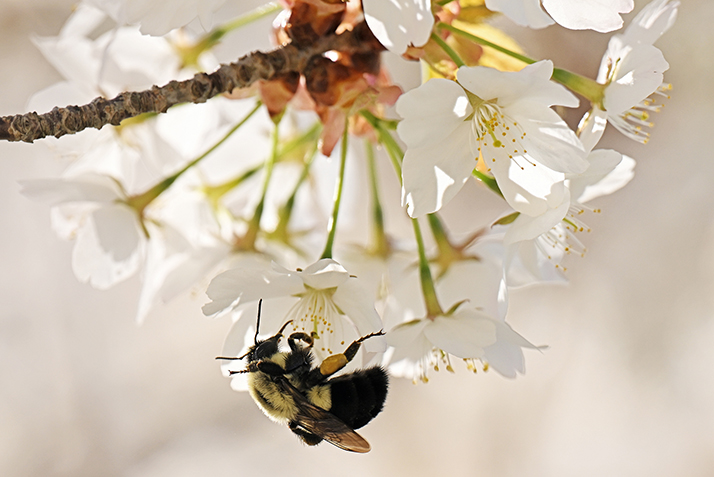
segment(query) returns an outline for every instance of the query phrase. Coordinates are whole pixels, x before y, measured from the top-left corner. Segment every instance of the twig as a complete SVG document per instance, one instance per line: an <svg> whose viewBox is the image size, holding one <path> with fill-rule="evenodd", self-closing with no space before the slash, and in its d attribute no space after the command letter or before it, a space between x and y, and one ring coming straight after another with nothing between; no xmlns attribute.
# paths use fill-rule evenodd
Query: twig
<svg viewBox="0 0 714 477"><path fill-rule="evenodd" d="M270 80L292 71L302 72L312 57L331 50L346 52L367 52L382 49L363 21L351 31L346 31L339 35L329 35L312 44L298 47L290 43L267 53L256 51L244 56L234 63L223 65L212 74L200 73L185 81L172 81L162 87L154 86L149 90L138 92L125 92L110 100L100 97L83 106L56 107L48 113L40 114L33 112L21 115L0 117L0 140L29 142L49 136L59 137L91 128L101 129L106 124L119 125L122 120L146 113L163 113L176 104L185 103L202 103L217 95L248 86L259 80Z"/></svg>

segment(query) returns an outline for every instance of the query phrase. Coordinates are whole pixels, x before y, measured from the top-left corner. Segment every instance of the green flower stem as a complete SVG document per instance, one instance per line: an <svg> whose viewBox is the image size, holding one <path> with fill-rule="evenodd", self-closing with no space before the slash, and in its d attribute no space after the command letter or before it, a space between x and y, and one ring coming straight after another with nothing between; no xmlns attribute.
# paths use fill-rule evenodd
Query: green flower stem
<svg viewBox="0 0 714 477"><path fill-rule="evenodd" d="M260 165L255 167L254 167L223 183L213 186L203 186L203 192L206 196L209 202L213 205L214 209L217 207L218 203L223 196L257 173L264 165Z"/></svg>
<svg viewBox="0 0 714 477"><path fill-rule="evenodd" d="M209 200L215 207L220 199L227 193L236 187L262 169L263 165L259 165L223 183L213 186L205 186L203 190ZM319 122L314 126L303 134L281 145L276 162L280 162L297 150L310 142L316 143L319 137L321 126Z"/></svg>
<svg viewBox="0 0 714 477"><path fill-rule="evenodd" d="M341 157L339 173L337 180L335 196L332 215L328 224L328 235L325 247L323 252L320 258L332 258L333 245L335 238L337 226L337 222L344 184L344 179L347 153L348 131L348 121L346 120L342 139L341 150Z"/></svg>
<svg viewBox="0 0 714 477"><path fill-rule="evenodd" d="M179 177L192 167L197 164L220 146L255 114L262 105L259 100L251 112L226 133L220 140L205 152L189 163L183 168L173 175L164 179L145 192L128 198L126 202L131 207L135 209L141 218L146 207L173 184Z"/></svg>
<svg viewBox="0 0 714 477"><path fill-rule="evenodd" d="M216 28L205 35L195 44L181 51L184 65L188 65L197 66L200 55L204 52L209 50L221 41L224 36L230 32L260 19L275 12L282 10L282 8L278 2L270 2L242 15L227 23Z"/></svg>
<svg viewBox="0 0 714 477"><path fill-rule="evenodd" d="M503 198L503 195L499 187L495 178L489 176L481 172L476 169L472 170L472 175L482 182L490 189L497 194Z"/></svg>
<svg viewBox="0 0 714 477"><path fill-rule="evenodd" d="M587 99L592 103L602 107L602 103L605 86L600 84L593 80L561 68L554 68L552 76L552 79L562 84L572 91L581 95ZM538 61L513 51L507 49L482 38L448 24L441 22L436 26L451 32L483 46L489 47L528 64L532 64Z"/></svg>
<svg viewBox="0 0 714 477"><path fill-rule="evenodd" d="M445 315L438 301L433 278L430 269L426 253L422 235L418 220L414 218L412 220L415 236L417 242L419 257L419 264L420 278L427 314L427 318L433 319L438 316Z"/></svg>
<svg viewBox="0 0 714 477"><path fill-rule="evenodd" d="M260 223L265 203L267 192L272 175L273 169L278 157L279 133L279 123L276 122L274 127L272 140L272 151L270 156L264 165L265 173L261 198L255 209L252 217L248 222L248 228L244 236L241 241L241 248L248 249L253 249L260 229Z"/></svg>
<svg viewBox="0 0 714 477"><path fill-rule="evenodd" d="M450 242L441 220L436 212L427 215L430 227L439 251L439 255L443 257L451 257L455 255L454 248Z"/></svg>
<svg viewBox="0 0 714 477"><path fill-rule="evenodd" d="M482 38L460 29L446 23L441 22L437 24L437 28L444 29L463 37L483 46L489 47L507 55L529 64L535 63L537 61L530 58L502 47Z"/></svg>
<svg viewBox="0 0 714 477"><path fill-rule="evenodd" d="M300 188L309 175L310 168L317 154L319 144L316 137L314 144L306 158L302 172L297 182L291 195L286 202L280 209L278 215L279 219L275 230L269 235L287 244L290 242L290 235L288 232L288 227L294 207L297 194ZM320 129L318 123L317 131Z"/></svg>
<svg viewBox="0 0 714 477"><path fill-rule="evenodd" d="M605 86L589 78L577 74L564 69L554 68L553 72L552 79L562 84L572 91L577 93L589 100L592 104L597 105L600 109L605 110L603 103L604 97Z"/></svg>
<svg viewBox="0 0 714 477"><path fill-rule="evenodd" d="M403 151L391 134L390 130L396 128L396 122L382 119L375 116L367 110L363 110L359 113L367 120L377 133L379 142L384 146L394 167L401 185L402 179L401 165L404 155Z"/></svg>
<svg viewBox="0 0 714 477"><path fill-rule="evenodd" d="M369 140L365 140L365 145L371 185L372 205L374 248L373 252L380 257L387 257L389 250L389 242L385 232L384 221L384 214L379 195L378 180L374 150L372 144Z"/></svg>
<svg viewBox="0 0 714 477"><path fill-rule="evenodd" d="M440 37L436 33L432 32L431 39L440 46L443 51L449 56L456 65L458 67L464 66L465 64L458 54Z"/></svg>

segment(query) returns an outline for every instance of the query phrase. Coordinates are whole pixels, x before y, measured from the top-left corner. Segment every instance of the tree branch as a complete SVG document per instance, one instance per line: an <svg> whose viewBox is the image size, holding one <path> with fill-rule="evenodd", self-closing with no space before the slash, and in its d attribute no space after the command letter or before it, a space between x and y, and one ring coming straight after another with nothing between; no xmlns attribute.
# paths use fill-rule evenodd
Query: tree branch
<svg viewBox="0 0 714 477"><path fill-rule="evenodd" d="M118 126L122 120L146 113L163 113L176 104L185 103L202 103L217 95L249 86L260 80L270 80L280 75L293 71L302 72L312 57L331 50L347 52L364 52L382 49L363 21L351 31L346 31L339 35L331 35L321 38L315 43L298 47L292 44L285 45L267 53L256 51L244 56L234 63L223 65L212 74L200 73L185 81L172 81L162 87L154 86L149 90L138 92L125 92L110 100L100 97L83 106L56 107L48 113L40 114L33 112L22 115L0 117L0 140L29 142L49 136L61 137L66 134L73 134L88 128L100 129L107 124Z"/></svg>

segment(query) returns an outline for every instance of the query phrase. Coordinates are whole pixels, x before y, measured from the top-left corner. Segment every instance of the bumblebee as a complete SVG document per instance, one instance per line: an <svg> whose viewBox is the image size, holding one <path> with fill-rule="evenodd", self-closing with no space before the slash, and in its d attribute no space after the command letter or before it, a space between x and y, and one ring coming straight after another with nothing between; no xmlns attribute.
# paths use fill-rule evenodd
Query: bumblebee
<svg viewBox="0 0 714 477"><path fill-rule="evenodd" d="M356 340L342 353L329 356L317 367L313 367L313 337L303 332L294 332L287 339L289 350L281 351L278 345L290 320L273 336L264 340L257 340L260 321L261 300L258 307L258 315L254 343L242 357L219 357L215 359L238 360L247 359L246 368L229 374L248 373L248 389L255 402L272 421L285 424L307 445L314 446L324 440L342 449L355 452L364 453L370 450L370 444L355 431L368 423L382 410L388 389L388 375L382 367L375 366L334 377L330 377L346 366L355 356L363 342L371 337L383 335L383 331L369 334Z"/></svg>

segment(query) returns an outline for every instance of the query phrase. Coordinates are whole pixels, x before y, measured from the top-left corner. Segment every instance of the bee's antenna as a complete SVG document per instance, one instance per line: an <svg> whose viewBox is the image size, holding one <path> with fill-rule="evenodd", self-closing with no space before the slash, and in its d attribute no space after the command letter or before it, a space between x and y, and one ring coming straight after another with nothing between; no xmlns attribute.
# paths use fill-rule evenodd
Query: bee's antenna
<svg viewBox="0 0 714 477"><path fill-rule="evenodd" d="M258 307L257 320L256 327L256 331L254 339L254 344L257 345L257 339L259 332L259 327L261 314L262 302L262 297L259 301Z"/></svg>
<svg viewBox="0 0 714 477"><path fill-rule="evenodd" d="M282 326L278 333L278 335L282 335L283 332L286 327L293 322L293 320L289 320Z"/></svg>

